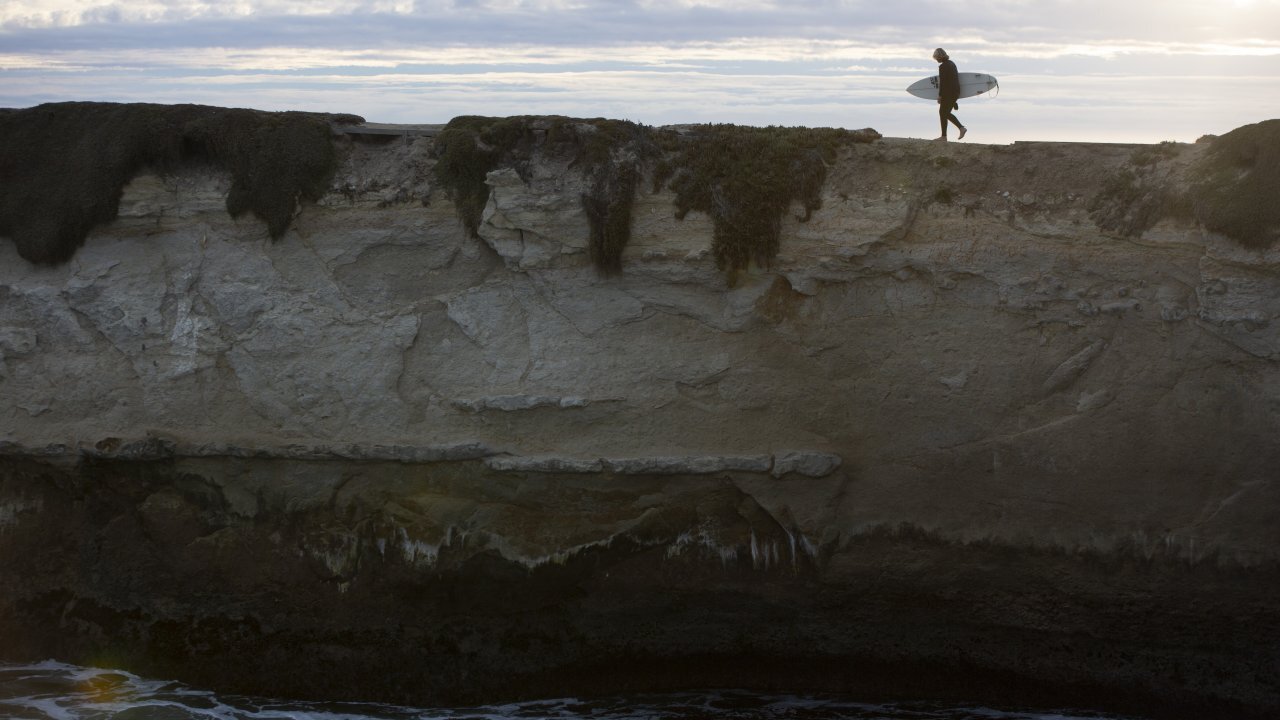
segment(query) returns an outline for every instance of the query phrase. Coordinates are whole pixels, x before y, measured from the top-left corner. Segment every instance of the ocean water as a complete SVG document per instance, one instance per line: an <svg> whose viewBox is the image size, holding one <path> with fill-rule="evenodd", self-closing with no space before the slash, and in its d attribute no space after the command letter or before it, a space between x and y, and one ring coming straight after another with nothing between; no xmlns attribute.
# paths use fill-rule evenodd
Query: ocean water
<svg viewBox="0 0 1280 720"><path fill-rule="evenodd" d="M978 706L962 707L930 703L867 704L831 696L811 695L766 695L728 690L583 700L569 698L466 708L417 708L377 704L285 701L219 694L168 681L145 679L124 671L83 667L49 661L30 665L0 665L0 717L28 720L192 720L662 720L1063 720L1139 720L1082 711L998 709Z"/></svg>

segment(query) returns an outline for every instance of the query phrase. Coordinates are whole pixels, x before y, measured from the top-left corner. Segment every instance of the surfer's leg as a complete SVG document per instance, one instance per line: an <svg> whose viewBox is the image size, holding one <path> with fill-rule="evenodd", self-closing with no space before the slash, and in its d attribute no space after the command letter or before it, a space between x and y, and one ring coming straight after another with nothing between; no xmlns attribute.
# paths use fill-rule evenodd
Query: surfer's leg
<svg viewBox="0 0 1280 720"><path fill-rule="evenodd" d="M963 126L954 113L948 110L946 117L942 122L943 130L943 134L945 137L947 131L946 124L949 121L955 124L960 131L958 139L963 139L967 131L967 127Z"/></svg>
<svg viewBox="0 0 1280 720"><path fill-rule="evenodd" d="M948 119L950 115L950 111L948 107L939 103L939 113L941 130L941 134L938 140L946 140L948 131Z"/></svg>

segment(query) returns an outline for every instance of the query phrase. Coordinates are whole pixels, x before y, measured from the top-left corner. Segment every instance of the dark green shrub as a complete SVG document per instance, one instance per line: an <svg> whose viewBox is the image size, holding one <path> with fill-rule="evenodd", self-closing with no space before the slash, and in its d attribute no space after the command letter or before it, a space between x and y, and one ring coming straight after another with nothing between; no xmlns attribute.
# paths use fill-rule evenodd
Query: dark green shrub
<svg viewBox="0 0 1280 720"><path fill-rule="evenodd" d="M514 168L523 178L535 153L572 161L588 181L588 191L580 197L590 225L589 252L594 265L606 274L621 272L621 253L630 239L631 217L634 195L644 165L656 152L647 128L627 121L523 116L507 118L465 116L453 119L435 139L436 178L446 188L466 229L474 236L477 232L490 193L486 181L487 174L503 166Z"/></svg>
<svg viewBox="0 0 1280 720"><path fill-rule="evenodd" d="M581 163L590 183L588 190L581 198L590 226L589 251L593 264L605 274L621 273L621 256L630 239L635 194L642 173L659 151L645 126L623 121L592 120L587 126L579 125L575 136L580 145L577 162Z"/></svg>
<svg viewBox="0 0 1280 720"><path fill-rule="evenodd" d="M676 194L677 216L683 218L691 209L709 214L714 222L713 252L720 269L731 271L743 269L753 262L767 267L778 253L781 218L794 201L803 204L805 222L821 204L820 193L829 163L833 162L840 147L851 142L870 142L881 137L874 130L852 131L824 128L760 128L729 125L702 125L677 144L674 156L666 161L654 181L658 186L667 182Z"/></svg>
<svg viewBox="0 0 1280 720"><path fill-rule="evenodd" d="M265 221L274 240L286 231L299 200L316 200L325 192L337 161L329 122L362 122L356 116L329 116L305 113L277 113L203 106L73 102L51 104L0 113L0 183L6 190L0 198L0 234L12 237L22 257L36 263L59 263L69 260L95 225L115 219L123 187L144 167L164 172L183 162L211 162L230 171L232 181L226 205L233 217L250 211Z"/></svg>
<svg viewBox="0 0 1280 720"><path fill-rule="evenodd" d="M317 201L328 189L337 161L329 122L324 117L302 113L267 113L249 110L208 108L201 111L184 125L184 136L189 155L206 156L216 165L230 171L231 183L226 202L228 212L235 218L248 211L266 222L270 236L277 240L287 231L299 200Z"/></svg>
<svg viewBox="0 0 1280 720"><path fill-rule="evenodd" d="M1269 120L1239 128L1213 139L1204 157L1194 171L1195 180L1192 186L1192 204L1196 218L1208 229L1231 238L1247 247L1264 248L1272 246L1280 236L1280 120Z"/></svg>
<svg viewBox="0 0 1280 720"><path fill-rule="evenodd" d="M143 166L170 167L181 156L181 134L164 114L148 106L83 103L61 103L0 114L0 187L0 233L13 239L20 255L31 262L48 264L68 261L95 225L115 219L122 189Z"/></svg>
<svg viewBox="0 0 1280 720"><path fill-rule="evenodd" d="M518 147L524 146L526 156L530 153L533 140L532 125L534 118L526 116L506 118L475 116L460 116L450 121L434 140L433 153L437 160L435 170L438 181L444 186L454 204L459 218L472 236L476 235L490 190L485 182L487 174L509 160Z"/></svg>

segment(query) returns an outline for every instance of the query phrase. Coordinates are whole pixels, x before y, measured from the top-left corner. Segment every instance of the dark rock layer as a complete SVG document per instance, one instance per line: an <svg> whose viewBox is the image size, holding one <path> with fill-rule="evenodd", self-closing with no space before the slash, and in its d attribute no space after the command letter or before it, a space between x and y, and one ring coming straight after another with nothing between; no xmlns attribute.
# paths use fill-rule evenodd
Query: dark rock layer
<svg viewBox="0 0 1280 720"><path fill-rule="evenodd" d="M0 461L0 567L12 581L0 587L0 627L5 659L57 658L123 666L144 673L254 694L432 704L543 696L721 686L757 689L848 690L867 696L1090 705L1175 717L1269 717L1280 705L1278 567L1237 567L1208 557L1195 563L1137 547L1107 555L948 542L919 529L882 527L810 541L789 518L772 515L752 494L761 483L841 483L845 480L776 480L748 474L690 476L520 475L494 473L479 461L424 463L171 457L155 460L8 457Z"/></svg>

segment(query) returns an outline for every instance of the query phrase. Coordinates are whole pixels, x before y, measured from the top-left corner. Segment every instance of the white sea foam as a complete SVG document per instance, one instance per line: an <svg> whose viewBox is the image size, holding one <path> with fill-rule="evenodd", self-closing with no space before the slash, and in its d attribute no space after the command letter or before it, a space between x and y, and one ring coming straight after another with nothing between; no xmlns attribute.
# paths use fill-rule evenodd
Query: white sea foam
<svg viewBox="0 0 1280 720"><path fill-rule="evenodd" d="M0 665L0 716L32 720L652 720L659 718L674 720L962 720L1121 720L1114 716L1066 711L1012 711L981 707L954 707L930 703L866 704L843 698L819 696L763 695L734 691L718 691L586 700L568 698L467 708L413 708L370 703L311 703L224 696L169 681L148 679L120 670L81 667L53 661L21 665Z"/></svg>

